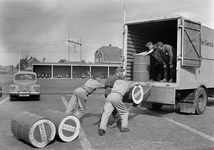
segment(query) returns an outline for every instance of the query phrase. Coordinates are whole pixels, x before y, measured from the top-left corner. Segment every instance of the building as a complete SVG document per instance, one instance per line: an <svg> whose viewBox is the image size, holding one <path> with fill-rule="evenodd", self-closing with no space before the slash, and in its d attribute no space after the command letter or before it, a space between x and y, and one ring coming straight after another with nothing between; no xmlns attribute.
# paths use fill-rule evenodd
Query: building
<svg viewBox="0 0 214 150"><path fill-rule="evenodd" d="M37 73L38 77L41 78L83 78L91 76L98 73L102 75L103 78L106 78L116 73L115 72L115 71L118 66L121 66L122 59L121 55L122 49L110 45L108 46L103 46L96 51L94 55L95 57L94 63L77 62L71 62L73 61L68 62L64 60L61 60L57 63L51 63L45 62L39 63L41 62L35 62L35 58L32 66L32 70Z"/></svg>
<svg viewBox="0 0 214 150"><path fill-rule="evenodd" d="M116 63L120 64L122 61L122 56L121 58L122 53L122 49L119 48L111 45L110 43L109 46L103 46L96 51L94 55L94 63Z"/></svg>
<svg viewBox="0 0 214 150"><path fill-rule="evenodd" d="M114 74L117 67L121 65L120 64L116 64L110 63L112 64L106 64L86 63L36 63L32 65L33 72L36 72L39 78L83 78L93 76L93 75L98 73L102 75L103 78L106 78Z"/></svg>
<svg viewBox="0 0 214 150"><path fill-rule="evenodd" d="M1 66L0 64L0 72L2 72L15 71L16 69L16 67L12 65L5 66Z"/></svg>
<svg viewBox="0 0 214 150"><path fill-rule="evenodd" d="M28 71L32 70L32 65L36 63L40 63L40 61L36 58L31 56L28 60L28 56L26 55L27 64L24 66L24 70L30 70Z"/></svg>
<svg viewBox="0 0 214 150"><path fill-rule="evenodd" d="M36 63L40 63L40 61L36 58L31 56L27 61L28 63L28 67L32 67L32 64Z"/></svg>

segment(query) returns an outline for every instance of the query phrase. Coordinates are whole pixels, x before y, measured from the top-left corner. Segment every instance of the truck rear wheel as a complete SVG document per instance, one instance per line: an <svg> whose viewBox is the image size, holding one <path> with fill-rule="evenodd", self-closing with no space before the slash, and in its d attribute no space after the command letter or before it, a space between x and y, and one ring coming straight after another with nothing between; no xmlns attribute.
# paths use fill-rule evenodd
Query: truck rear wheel
<svg viewBox="0 0 214 150"><path fill-rule="evenodd" d="M208 99L207 93L205 89L202 87L201 87L197 89L195 97L195 113L199 115L204 113L204 111L205 111Z"/></svg>

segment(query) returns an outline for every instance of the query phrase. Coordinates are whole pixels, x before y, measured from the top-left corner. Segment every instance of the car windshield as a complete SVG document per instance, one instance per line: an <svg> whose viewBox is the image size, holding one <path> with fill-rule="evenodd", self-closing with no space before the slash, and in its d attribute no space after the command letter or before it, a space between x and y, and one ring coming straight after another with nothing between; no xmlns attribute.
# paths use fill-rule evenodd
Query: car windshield
<svg viewBox="0 0 214 150"><path fill-rule="evenodd" d="M30 74L18 74L15 76L15 80L18 81L34 81L36 79L35 76L36 75Z"/></svg>

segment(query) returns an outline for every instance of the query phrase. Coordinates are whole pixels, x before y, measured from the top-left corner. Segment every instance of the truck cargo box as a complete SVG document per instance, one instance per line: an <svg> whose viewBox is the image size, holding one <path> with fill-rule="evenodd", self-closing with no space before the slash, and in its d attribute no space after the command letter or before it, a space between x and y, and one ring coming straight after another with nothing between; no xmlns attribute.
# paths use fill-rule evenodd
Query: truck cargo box
<svg viewBox="0 0 214 150"><path fill-rule="evenodd" d="M197 111L199 104L196 99L198 93L200 92L201 88L207 92L205 96L203 92L204 102L200 107L205 110L207 102L207 97L214 94L214 46L214 30L204 26L199 22L192 21L181 16L170 16L172 17L152 18L146 20L140 21L129 22L125 24L124 45L124 55L126 71L126 74L129 79L138 81L145 86L153 86L154 88L153 92L147 102L148 103L161 105L162 104L168 104L176 106L180 102L181 104L189 102L192 103L193 107ZM155 59L150 56L149 63L140 64L135 61L134 55L148 50L146 46L148 42L156 43L160 41L165 44L168 44L175 48L176 52L176 79L174 83L170 83L150 82L150 80L154 75L154 71ZM140 73L141 67L146 69L144 73ZM193 95L191 100L189 95ZM141 77L146 75L150 77ZM199 114L204 112L199 111ZM145 65L149 65L146 68Z"/></svg>

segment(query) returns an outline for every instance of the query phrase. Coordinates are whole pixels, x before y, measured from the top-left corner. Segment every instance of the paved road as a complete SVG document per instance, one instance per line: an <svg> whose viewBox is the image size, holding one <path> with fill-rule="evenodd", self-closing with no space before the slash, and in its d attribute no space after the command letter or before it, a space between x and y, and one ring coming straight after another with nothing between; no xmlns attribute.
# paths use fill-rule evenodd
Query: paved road
<svg viewBox="0 0 214 150"><path fill-rule="evenodd" d="M82 128L78 138L71 142L67 143L56 141L41 149L48 150L105 150L180 150L210 150L214 149L214 99L209 99L208 107L203 115L176 114L172 106L164 106L162 110L157 112L150 111L144 108L137 107L134 112L130 114L129 121L129 128L132 130L128 133L120 133L119 128L111 129L108 128L105 136L100 137L97 132L98 127L93 124L97 119L103 108L103 104L104 96L96 94L88 97L87 105L87 114L85 115L81 124ZM27 111L37 113L45 109L51 109L61 111L65 111L65 107L60 97L61 95L65 96L68 101L70 97L69 91L71 91L80 83L84 82L83 80L79 81L73 81L75 84L63 86L57 87L50 83L50 80L39 80L43 88L43 93L40 101L32 101L22 100L11 102L8 99L8 94L4 95L0 100L0 150L27 150L36 149L14 137L9 126L14 115L22 111ZM2 85L7 86L11 83L10 80L6 80ZM110 123L112 122L112 118L110 118ZM7 90L6 86L3 90ZM102 93L102 91L98 91L98 93ZM57 85L58 81L55 81ZM59 82L64 82L63 80Z"/></svg>

